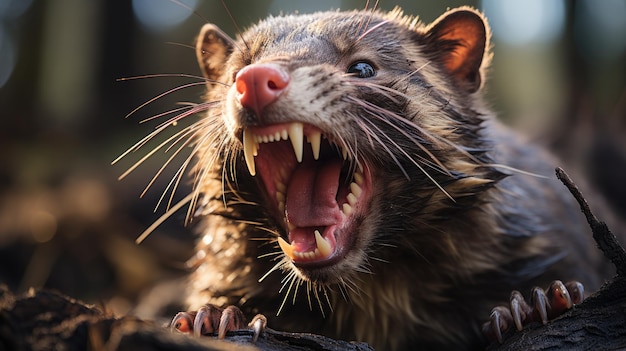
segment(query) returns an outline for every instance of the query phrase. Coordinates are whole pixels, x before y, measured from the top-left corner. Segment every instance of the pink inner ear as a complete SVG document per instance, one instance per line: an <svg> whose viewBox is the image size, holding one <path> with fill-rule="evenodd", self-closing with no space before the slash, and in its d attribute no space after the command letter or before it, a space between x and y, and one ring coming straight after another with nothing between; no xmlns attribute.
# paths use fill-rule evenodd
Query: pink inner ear
<svg viewBox="0 0 626 351"><path fill-rule="evenodd" d="M432 47L436 52L439 59L448 73L452 75L456 80L471 91L478 90L480 83L480 71L488 39L486 23L480 14L472 10L464 9L462 10L454 10L444 14L436 21L428 33Z"/></svg>
<svg viewBox="0 0 626 351"><path fill-rule="evenodd" d="M460 24L442 35L440 39L456 41L458 44L445 60L445 65L449 72L454 73L461 73L481 63L484 49L484 44L480 45L480 38L485 35L483 30L482 34L474 25Z"/></svg>

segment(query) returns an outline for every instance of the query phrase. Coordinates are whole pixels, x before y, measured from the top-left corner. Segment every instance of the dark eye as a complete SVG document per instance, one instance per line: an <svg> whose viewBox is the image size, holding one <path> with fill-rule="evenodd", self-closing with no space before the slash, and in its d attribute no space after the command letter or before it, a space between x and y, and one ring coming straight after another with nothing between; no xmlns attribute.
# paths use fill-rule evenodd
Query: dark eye
<svg viewBox="0 0 626 351"><path fill-rule="evenodd" d="M366 62L355 62L347 69L347 73L355 76L359 78L368 78L372 77L376 75L376 72L372 65Z"/></svg>

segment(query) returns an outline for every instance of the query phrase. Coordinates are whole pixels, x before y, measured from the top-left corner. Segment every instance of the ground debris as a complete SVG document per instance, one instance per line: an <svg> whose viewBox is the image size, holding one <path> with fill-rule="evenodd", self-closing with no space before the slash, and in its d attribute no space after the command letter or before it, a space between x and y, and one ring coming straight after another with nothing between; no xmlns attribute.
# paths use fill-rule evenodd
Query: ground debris
<svg viewBox="0 0 626 351"><path fill-rule="evenodd" d="M234 351L257 350L319 350L323 351L348 350L362 351L373 350L366 344L335 340L318 335L280 332L269 329L261 336L256 344L251 343L252 331L241 331L227 334L227 341L220 341L210 337L196 338L173 332L161 325L129 316L118 318L109 315L98 308L55 292L44 290L34 291L18 296L14 295L6 286L0 286L0 351L53 350L101 350L105 351L122 350L203 350L225 350Z"/></svg>

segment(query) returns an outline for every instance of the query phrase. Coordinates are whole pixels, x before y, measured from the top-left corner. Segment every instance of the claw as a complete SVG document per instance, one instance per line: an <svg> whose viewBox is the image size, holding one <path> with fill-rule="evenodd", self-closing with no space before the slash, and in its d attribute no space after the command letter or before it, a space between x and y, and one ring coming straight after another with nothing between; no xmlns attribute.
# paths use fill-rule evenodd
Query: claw
<svg viewBox="0 0 626 351"><path fill-rule="evenodd" d="M248 325L252 329L254 333L252 341L255 344L258 339L259 335L264 331L267 325L267 321L266 317L260 314L257 314Z"/></svg>
<svg viewBox="0 0 626 351"><path fill-rule="evenodd" d="M217 333L218 339L224 339L228 331L234 331L246 328L245 317L242 311L235 306L229 306L224 309L219 308L212 305L207 305L198 309L197 312L179 312L172 320L170 324L170 330L185 333L191 333L195 336ZM265 316L257 314L248 325L254 332L252 342L256 343L260 334L263 333L267 325L267 320Z"/></svg>
<svg viewBox="0 0 626 351"><path fill-rule="evenodd" d="M554 280L551 284L546 295L549 304L551 308L550 313L550 319L554 318L560 315L572 307L572 301L569 293L567 289L563 283L558 280Z"/></svg>
<svg viewBox="0 0 626 351"><path fill-rule="evenodd" d="M530 319L532 315L532 308L527 304L522 295L519 291L512 291L510 299L510 307L513 320L517 329L517 330L521 331L523 328L524 322Z"/></svg>
<svg viewBox="0 0 626 351"><path fill-rule="evenodd" d="M502 334L508 330L511 324L515 324L516 328L521 331L523 327L533 321L540 321L545 325L548 321L557 317L569 309L574 305L582 302L584 298L584 288L581 283L574 281L563 284L561 281L555 280L551 284L546 293L543 289L536 287L531 290L530 304L526 302L522 294L516 290L512 292L510 298L510 304L508 308L504 306L499 306L494 308L491 313L489 321L483 324L482 328L483 334L492 340L497 339L501 344L503 339Z"/></svg>
<svg viewBox="0 0 626 351"><path fill-rule="evenodd" d="M234 306L227 306L223 311L219 322L218 339L224 339L226 335L226 332L231 331L239 330L245 328L245 317L240 309Z"/></svg>
<svg viewBox="0 0 626 351"><path fill-rule="evenodd" d="M220 323L220 319L221 309L211 305L207 305L200 308L197 312L194 320L193 327L193 336L200 336L206 334L215 333Z"/></svg>
<svg viewBox="0 0 626 351"><path fill-rule="evenodd" d="M541 322L545 325L548 321L548 309L550 309L549 303L544 290L538 287L534 287L531 292L531 297L530 301L536 315Z"/></svg>
<svg viewBox="0 0 626 351"><path fill-rule="evenodd" d="M566 282L565 286L571 298L572 304L575 305L582 303L584 299L584 286L579 282L575 281L571 281L567 283Z"/></svg>
<svg viewBox="0 0 626 351"><path fill-rule="evenodd" d="M170 324L170 329L173 331L178 331L184 333L190 333L193 331L192 326L193 320L195 317L195 312L180 312L175 315Z"/></svg>
<svg viewBox="0 0 626 351"><path fill-rule="evenodd" d="M491 313L489 322L483 323L483 333L493 338L497 339L500 344L503 340L502 333L509 329L510 322L512 319L511 312L504 306L498 306L493 309Z"/></svg>

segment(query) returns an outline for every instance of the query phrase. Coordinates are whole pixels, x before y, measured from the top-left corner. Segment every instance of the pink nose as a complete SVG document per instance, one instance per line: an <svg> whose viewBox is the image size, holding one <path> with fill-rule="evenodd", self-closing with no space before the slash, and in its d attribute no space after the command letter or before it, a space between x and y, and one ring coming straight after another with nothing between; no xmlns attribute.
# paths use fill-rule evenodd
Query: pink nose
<svg viewBox="0 0 626 351"><path fill-rule="evenodd" d="M238 98L242 106L250 109L255 112L258 119L261 115L262 111L269 105L275 101L288 85L290 76L284 69L277 65L271 64L252 64L239 71L235 79L236 89L238 93Z"/></svg>

